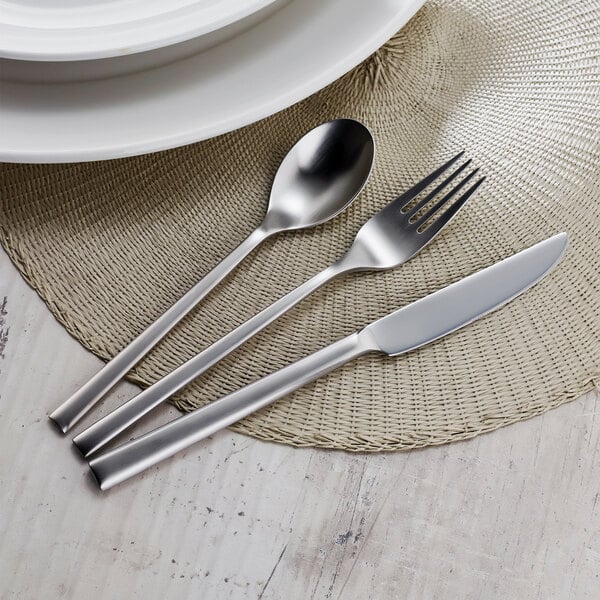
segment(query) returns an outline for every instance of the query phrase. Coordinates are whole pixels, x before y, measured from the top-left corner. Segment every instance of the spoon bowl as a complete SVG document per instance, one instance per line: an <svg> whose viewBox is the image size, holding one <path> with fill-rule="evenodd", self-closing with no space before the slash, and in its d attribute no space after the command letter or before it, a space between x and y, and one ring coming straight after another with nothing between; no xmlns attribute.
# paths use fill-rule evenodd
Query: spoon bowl
<svg viewBox="0 0 600 600"><path fill-rule="evenodd" d="M362 190L371 172L375 154L375 143L369 130L362 124L352 119L340 118L320 125L303 136L290 150L279 167L272 186L268 210L264 221L269 230L276 231L286 231L311 227L326 222L344 210Z"/></svg>

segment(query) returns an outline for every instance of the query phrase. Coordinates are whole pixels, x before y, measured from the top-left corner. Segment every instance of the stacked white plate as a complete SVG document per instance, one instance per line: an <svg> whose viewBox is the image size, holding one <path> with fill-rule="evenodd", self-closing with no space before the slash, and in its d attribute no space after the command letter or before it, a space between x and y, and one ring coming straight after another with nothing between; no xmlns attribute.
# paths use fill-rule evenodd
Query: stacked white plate
<svg viewBox="0 0 600 600"><path fill-rule="evenodd" d="M203 0L23 0L0 0L0 160L10 162L64 162L106 159L140 154L187 144L239 128L287 107L329 84L370 55L406 23L425 0Z"/></svg>

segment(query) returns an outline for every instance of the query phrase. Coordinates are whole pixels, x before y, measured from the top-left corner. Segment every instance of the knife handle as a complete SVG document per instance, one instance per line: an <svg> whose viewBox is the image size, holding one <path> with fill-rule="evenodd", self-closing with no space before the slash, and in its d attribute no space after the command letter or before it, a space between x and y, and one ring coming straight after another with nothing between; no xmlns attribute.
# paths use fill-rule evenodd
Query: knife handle
<svg viewBox="0 0 600 600"><path fill-rule="evenodd" d="M88 462L102 491L120 483L214 433L234 423L358 356L378 349L369 333L363 330L342 339L286 367L233 392L228 395L101 455Z"/></svg>
<svg viewBox="0 0 600 600"><path fill-rule="evenodd" d="M236 248L145 330L122 350L85 384L53 412L49 416L65 434L76 423L147 353L216 286L259 244L271 233L261 225Z"/></svg>

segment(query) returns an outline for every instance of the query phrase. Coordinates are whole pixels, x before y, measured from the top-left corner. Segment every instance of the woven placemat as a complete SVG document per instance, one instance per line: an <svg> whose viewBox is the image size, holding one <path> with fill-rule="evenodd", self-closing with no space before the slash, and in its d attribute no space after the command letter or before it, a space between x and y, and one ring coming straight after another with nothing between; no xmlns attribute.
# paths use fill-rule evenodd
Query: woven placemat
<svg viewBox="0 0 600 600"><path fill-rule="evenodd" d="M566 258L553 274L522 297L464 330L399 359L367 355L240 423L235 429L261 438L294 444L360 450L408 448L466 438L540 413L578 396L598 382L600 347L600 161L600 1L439 1L428 2L412 21L375 55L336 83L298 105L240 131L191 146L137 158L95 163L46 166L5 164L1 169L1 242L11 258L64 326L91 351L108 360L235 246L261 221L276 166L296 139L318 123L341 115L360 119L374 131L378 153L372 178L358 201L336 220L314 230L282 235L262 246L136 368L130 377L145 387L340 256L362 223L392 198L462 148L487 175L486 184L448 229L416 258L392 272L351 275L326 286L179 394L175 402L184 410L191 410L331 342L387 312L560 231L568 230L572 244Z"/></svg>

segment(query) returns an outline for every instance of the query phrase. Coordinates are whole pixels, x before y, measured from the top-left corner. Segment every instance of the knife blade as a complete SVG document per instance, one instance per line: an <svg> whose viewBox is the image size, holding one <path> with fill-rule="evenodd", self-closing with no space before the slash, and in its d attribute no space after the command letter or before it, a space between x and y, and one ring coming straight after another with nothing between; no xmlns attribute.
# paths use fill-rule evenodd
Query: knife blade
<svg viewBox="0 0 600 600"><path fill-rule="evenodd" d="M264 407L354 358L369 352L381 352L393 356L408 352L449 334L500 307L524 292L549 273L560 260L567 248L568 237L565 232L550 238L410 304L368 325L364 328L294 363L226 396L101 455L89 461L89 465L101 489L106 490L227 426Z"/></svg>
<svg viewBox="0 0 600 600"><path fill-rule="evenodd" d="M407 352L447 335L500 307L528 289L545 276L562 258L568 243L567 233L561 233L520 252L429 295L370 324L362 330L373 336L380 351L393 356Z"/></svg>

